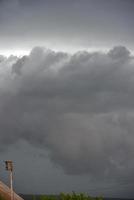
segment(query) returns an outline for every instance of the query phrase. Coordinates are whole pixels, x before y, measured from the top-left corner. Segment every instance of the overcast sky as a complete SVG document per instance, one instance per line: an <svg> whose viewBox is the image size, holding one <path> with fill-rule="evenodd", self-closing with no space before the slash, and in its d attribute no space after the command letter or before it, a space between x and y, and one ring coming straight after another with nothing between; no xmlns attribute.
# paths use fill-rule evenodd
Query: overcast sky
<svg viewBox="0 0 134 200"><path fill-rule="evenodd" d="M16 191L20 193L55 193L76 191L77 192L85 192L91 195L100 195L112 197L134 197L134 192L133 188L134 182L134 107L134 42L133 38L134 32L134 0L67 0L0 0L0 120L0 179L8 184L8 174L5 170L3 160L10 159L14 161L15 169L14 173L15 181L14 186Z"/></svg>
<svg viewBox="0 0 134 200"><path fill-rule="evenodd" d="M0 42L1 46L0 51L2 51L9 54L18 51L22 52L28 51L36 45L47 46L48 48L52 48L56 50L60 50L75 51L79 49L106 49L114 46L115 45L124 45L130 48L134 51L134 44L133 40L134 30L134 19L133 21L134 13L133 15L134 5L133 0L67 0L37 0L0 0Z"/></svg>

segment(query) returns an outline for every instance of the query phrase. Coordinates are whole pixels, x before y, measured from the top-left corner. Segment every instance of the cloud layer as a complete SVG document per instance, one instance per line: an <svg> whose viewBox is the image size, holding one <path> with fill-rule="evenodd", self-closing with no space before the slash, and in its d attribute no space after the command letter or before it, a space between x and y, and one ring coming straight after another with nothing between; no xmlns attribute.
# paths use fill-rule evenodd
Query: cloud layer
<svg viewBox="0 0 134 200"><path fill-rule="evenodd" d="M114 0L110 1L104 0L99 1L97 0L67 0L55 0L57 1L49 0L28 0L0 0L0 41L1 47L0 51L5 53L5 55L18 51L28 51L35 46L40 45L44 45L51 49L73 52L78 49L108 49L115 45L121 44L128 47L134 51L134 43L133 39L134 31L134 5L133 0Z"/></svg>
<svg viewBox="0 0 134 200"><path fill-rule="evenodd" d="M13 57L6 58L2 56L0 58L0 125L1 132L0 137L0 145L1 151L6 149L7 145L11 145L20 140L25 140L33 145L48 151L50 159L56 164L62 167L65 172L69 174L88 174L92 177L119 177L122 175L133 182L133 172L134 164L133 160L134 154L134 78L134 58L128 50L122 46L118 46L105 53L99 52L91 53L84 51L78 52L72 55L66 53L54 51L39 47L34 48L31 52L29 56L25 56L21 58Z"/></svg>

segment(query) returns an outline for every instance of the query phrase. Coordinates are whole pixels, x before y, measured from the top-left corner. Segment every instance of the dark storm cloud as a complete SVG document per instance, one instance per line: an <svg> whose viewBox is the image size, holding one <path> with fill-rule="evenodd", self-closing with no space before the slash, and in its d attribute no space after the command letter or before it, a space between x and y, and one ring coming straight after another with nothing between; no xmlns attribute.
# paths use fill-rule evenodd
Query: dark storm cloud
<svg viewBox="0 0 134 200"><path fill-rule="evenodd" d="M53 48L58 49L66 48L70 45L70 48L95 48L99 47L108 48L114 45L120 44L128 46L133 50L134 20L133 22L134 15L133 13L134 5L133 1L129 0L114 0L110 1L104 0L77 0L71 1L59 0L53 1L43 0L36 1L16 0L5 0L0 2L0 35L1 49L15 49L13 48L29 49L34 46L39 45L46 45Z"/></svg>
<svg viewBox="0 0 134 200"><path fill-rule="evenodd" d="M9 158L13 156L18 162L24 163L20 158L26 155L22 149L26 147L28 152L31 145L35 154L38 152L49 152L48 159L39 157L38 162L45 163L50 162L47 166L49 174L53 171L56 173L56 166L60 166L63 171L58 173L64 178L61 181L66 189L66 177L72 177L68 181L70 189L74 184L78 188L88 188L88 184L83 184L82 178L87 176L94 180L93 184L98 192L97 185L106 186L109 181L113 182L116 188L124 187L125 196L134 196L133 188L134 180L133 174L134 164L134 137L133 133L134 129L134 59L133 55L134 49L134 42L133 38L134 32L134 0L128 0L53 0L0 0L0 52L6 55L22 52L23 55L35 46L45 46L58 52L38 47L34 48L29 55L18 58L14 56L6 57L0 55L0 152L5 160L6 154ZM29 180L29 188L38 192L43 184L41 181L37 188L34 184L35 179L40 180L44 172L41 165L39 172L33 179L32 184ZM84 51L79 52L79 49L86 49L90 51L96 49L101 52L91 53ZM16 152L15 145L21 144L20 153ZM31 163L31 153L24 161ZM54 168L49 171L49 164L54 163ZM20 182L24 181L23 173L17 177L22 178ZM31 174L30 167L26 173ZM117 191L118 194L123 194L123 191ZM112 194L116 191L112 187ZM65 52L74 52L78 52L71 54ZM20 183L19 187L25 189ZM112 46L116 46L107 52ZM81 185L77 185L80 180ZM8 149L11 151L8 155ZM51 177L53 182L53 174ZM125 182L126 186L122 186ZM64 171L67 175L63 174Z"/></svg>
<svg viewBox="0 0 134 200"><path fill-rule="evenodd" d="M114 48L107 53L98 52L94 53L83 51L72 55L60 52L56 52L38 47L34 48L29 55L21 58L11 57L7 59L2 57L0 65L0 100L0 127L1 131L0 138L0 145L3 151L7 145L11 145L19 141L24 140L37 147L49 151L49 158L56 164L60 166L68 174L76 175L81 174L88 174L94 179L98 179L103 176L112 179L121 177L122 175L127 178L128 183L133 182L133 170L134 164L133 160L134 152L134 134L133 136L134 127L133 123L134 119L134 77L134 58L125 47L119 46Z"/></svg>

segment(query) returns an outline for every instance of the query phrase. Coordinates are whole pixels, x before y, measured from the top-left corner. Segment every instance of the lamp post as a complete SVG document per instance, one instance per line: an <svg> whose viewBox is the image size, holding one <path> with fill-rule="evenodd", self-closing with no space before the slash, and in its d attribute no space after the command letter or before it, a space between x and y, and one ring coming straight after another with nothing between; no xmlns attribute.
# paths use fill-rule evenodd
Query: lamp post
<svg viewBox="0 0 134 200"><path fill-rule="evenodd" d="M11 196L11 200L14 200L13 191L13 162L11 160L7 160L6 162L5 160L6 170L10 172L10 186Z"/></svg>

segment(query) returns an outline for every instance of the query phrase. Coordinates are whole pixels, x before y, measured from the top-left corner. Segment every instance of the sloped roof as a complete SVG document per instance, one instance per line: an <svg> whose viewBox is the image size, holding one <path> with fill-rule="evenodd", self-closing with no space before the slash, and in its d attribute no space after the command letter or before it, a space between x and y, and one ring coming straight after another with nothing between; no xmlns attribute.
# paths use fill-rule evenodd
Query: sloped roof
<svg viewBox="0 0 134 200"><path fill-rule="evenodd" d="M0 196L4 198L4 200L10 200L11 198L11 192L9 187L2 182L0 180ZM14 200L25 200L22 198L14 192Z"/></svg>

